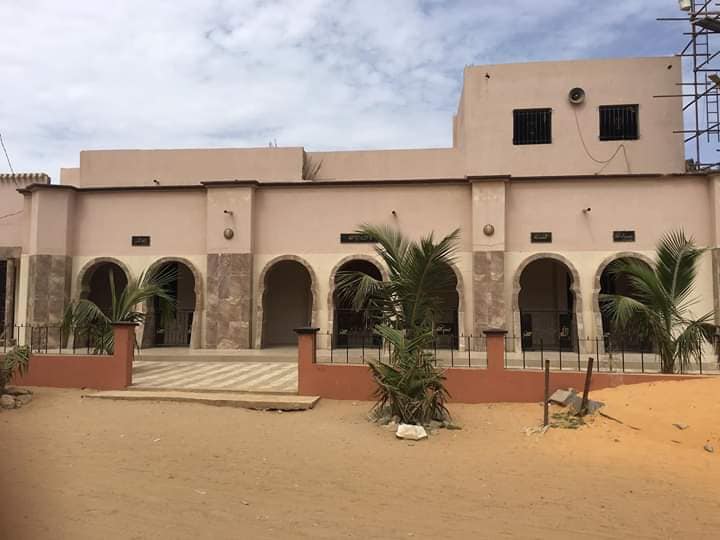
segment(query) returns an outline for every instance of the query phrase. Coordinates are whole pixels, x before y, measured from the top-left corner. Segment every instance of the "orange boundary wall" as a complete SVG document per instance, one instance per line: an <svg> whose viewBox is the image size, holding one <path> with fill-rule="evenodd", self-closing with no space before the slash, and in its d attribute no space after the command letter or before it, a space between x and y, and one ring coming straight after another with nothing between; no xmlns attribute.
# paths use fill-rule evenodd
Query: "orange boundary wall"
<svg viewBox="0 0 720 540"><path fill-rule="evenodd" d="M488 368L447 368L446 373L446 386L450 394L450 401L458 403L525 402L536 402L544 400L544 372L504 368L505 331L486 331L487 343ZM363 365L316 364L316 328L303 328L295 330L298 334L298 390L300 395L314 395L329 399L348 400L372 400L375 387L369 368ZM591 389L595 390L623 385L672 380L687 380L699 377L683 375L609 373L593 372ZM585 372L550 372L550 391L570 387L580 390L584 387Z"/></svg>
<svg viewBox="0 0 720 540"><path fill-rule="evenodd" d="M134 357L135 323L117 323L113 325L114 337L114 355L32 355L28 372L22 377L14 377L11 384L23 386L38 386L68 388L89 388L101 390L111 390L124 389L132 383L132 364Z"/></svg>

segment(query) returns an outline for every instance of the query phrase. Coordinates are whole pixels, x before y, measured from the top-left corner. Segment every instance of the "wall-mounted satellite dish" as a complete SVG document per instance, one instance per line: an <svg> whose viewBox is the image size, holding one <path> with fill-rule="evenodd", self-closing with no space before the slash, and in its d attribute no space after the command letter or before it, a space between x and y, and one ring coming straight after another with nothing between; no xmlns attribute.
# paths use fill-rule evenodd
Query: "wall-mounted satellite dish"
<svg viewBox="0 0 720 540"><path fill-rule="evenodd" d="M577 105L583 103L585 99L585 92L582 88L576 87L571 89L568 95L569 102L574 105Z"/></svg>

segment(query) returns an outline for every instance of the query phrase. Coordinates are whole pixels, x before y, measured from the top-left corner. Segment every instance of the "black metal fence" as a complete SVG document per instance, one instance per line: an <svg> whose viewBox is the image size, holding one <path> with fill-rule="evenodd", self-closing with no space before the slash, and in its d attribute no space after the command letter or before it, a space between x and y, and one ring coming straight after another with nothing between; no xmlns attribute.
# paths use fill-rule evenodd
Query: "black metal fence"
<svg viewBox="0 0 720 540"><path fill-rule="evenodd" d="M523 346L526 342L525 336L505 336L505 367L509 369L543 369L545 360L550 360L551 369L585 371L589 357L595 358L595 371L638 373L662 373L662 364L660 355L651 342L633 338L628 342L624 336L607 334L602 337L581 339L575 337L570 344L554 339L547 341L541 339L529 349ZM676 365L676 371L681 374L716 374L720 372L720 340L716 337L712 344L707 344L696 358L687 365Z"/></svg>
<svg viewBox="0 0 720 540"><path fill-rule="evenodd" d="M326 332L318 335L318 362L327 363L362 364L372 361L376 362L388 360L392 353L391 345L385 341L371 330L356 332L339 332L332 334ZM451 334L441 329L436 334L431 346L427 351L435 365L445 367L486 367L485 346L485 337Z"/></svg>
<svg viewBox="0 0 720 540"><path fill-rule="evenodd" d="M0 328L0 352L4 353L16 346L28 346L34 354L84 354L103 355L112 354L112 333L109 334L98 326L71 327L67 328L60 325L42 325L23 324L19 325L7 325Z"/></svg>
<svg viewBox="0 0 720 540"><path fill-rule="evenodd" d="M606 335L598 338L574 339L570 342L550 339L548 343L541 339L529 349L524 347L523 336L505 336L504 366L508 369L543 369L545 360L549 360L552 370L585 371L590 357L594 358L596 371L636 373L661 373L662 369L660 356L650 343L633 340L628 347L621 336ZM345 332L342 339L329 333L318 334L317 362L335 364L364 364L370 362L388 361L392 352L390 345L368 329L362 332ZM470 335L450 335L438 333L428 351L434 364L440 367L487 367L486 338ZM679 374L720 374L720 338L704 348L700 357L688 365L675 366Z"/></svg>

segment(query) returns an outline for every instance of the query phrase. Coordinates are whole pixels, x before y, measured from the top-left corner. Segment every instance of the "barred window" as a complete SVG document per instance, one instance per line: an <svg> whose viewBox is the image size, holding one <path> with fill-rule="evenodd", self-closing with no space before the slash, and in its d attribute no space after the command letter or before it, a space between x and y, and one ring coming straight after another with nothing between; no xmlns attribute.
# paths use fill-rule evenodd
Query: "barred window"
<svg viewBox="0 0 720 540"><path fill-rule="evenodd" d="M638 112L639 106L636 104L632 105L599 106L600 132L600 140L606 141L617 140L631 140L638 139Z"/></svg>
<svg viewBox="0 0 720 540"><path fill-rule="evenodd" d="M541 109L518 109L513 111L513 145L540 144L549 144L552 142L551 115L551 109L547 108Z"/></svg>

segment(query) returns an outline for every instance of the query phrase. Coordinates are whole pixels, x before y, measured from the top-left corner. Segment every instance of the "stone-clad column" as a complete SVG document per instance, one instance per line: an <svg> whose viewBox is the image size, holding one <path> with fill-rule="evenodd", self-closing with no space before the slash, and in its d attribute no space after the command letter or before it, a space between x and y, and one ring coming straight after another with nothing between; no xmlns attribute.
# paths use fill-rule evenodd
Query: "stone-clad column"
<svg viewBox="0 0 720 540"><path fill-rule="evenodd" d="M507 328L507 309L505 299L505 207L506 179L472 180L473 268L473 324L472 331L474 336L482 336L484 331L490 328Z"/></svg>
<svg viewBox="0 0 720 540"><path fill-rule="evenodd" d="M206 183L207 193L206 207L207 287L205 314L205 348L252 348L253 242L253 217L256 182L216 182Z"/></svg>
<svg viewBox="0 0 720 540"><path fill-rule="evenodd" d="M16 270L16 259L8 259L6 262L5 297L4 311L5 315L4 326L8 327L13 326L14 322L15 296Z"/></svg>
<svg viewBox="0 0 720 540"><path fill-rule="evenodd" d="M65 309L70 299L72 262L71 257L64 255L30 255L28 259L29 268L28 287L28 304L27 319L30 324L43 325L57 325L61 323L63 318Z"/></svg>
<svg viewBox="0 0 720 540"><path fill-rule="evenodd" d="M506 305L504 299L504 251L475 251L473 255L473 285L474 307L474 320L473 335L482 336L484 331L490 328L506 328Z"/></svg>
<svg viewBox="0 0 720 540"><path fill-rule="evenodd" d="M231 348L251 348L252 286L252 253L216 253L207 255L207 272L206 335L206 347L226 349Z"/></svg>

